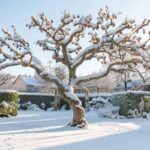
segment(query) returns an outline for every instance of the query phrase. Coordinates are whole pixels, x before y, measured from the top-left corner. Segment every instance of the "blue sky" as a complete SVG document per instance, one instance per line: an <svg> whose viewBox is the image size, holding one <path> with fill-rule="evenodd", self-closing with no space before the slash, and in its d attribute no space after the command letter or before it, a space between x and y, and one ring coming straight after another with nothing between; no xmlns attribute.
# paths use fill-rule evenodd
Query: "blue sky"
<svg viewBox="0 0 150 150"><path fill-rule="evenodd" d="M61 11L67 10L73 13L78 14L84 15L89 14L96 15L99 9L105 7L107 4L112 12L117 12L121 11L123 13L122 17L127 17L135 19L138 21L140 21L145 18L146 18L150 19L150 10L149 8L150 4L150 0L1 0L0 7L0 30L2 27L6 27L9 29L12 23L16 26L18 32L30 42L33 50L33 53L38 57L40 57L40 59L45 65L48 61L49 57L46 53L42 53L42 52L39 47L35 46L34 42L35 43L37 39L42 39L41 34L39 34L37 30L30 30L25 27L26 24L30 22L30 16L35 15L40 12L44 12L48 17L53 19L57 21L59 21L59 19L61 15ZM98 71L100 67L94 63L87 63L80 67L78 71L81 74L86 74L91 72L92 71ZM13 67L5 70L3 71L8 72L9 72L16 75L19 74L34 74L34 70L26 68L18 67ZM89 69L86 68L93 68L93 70Z"/></svg>

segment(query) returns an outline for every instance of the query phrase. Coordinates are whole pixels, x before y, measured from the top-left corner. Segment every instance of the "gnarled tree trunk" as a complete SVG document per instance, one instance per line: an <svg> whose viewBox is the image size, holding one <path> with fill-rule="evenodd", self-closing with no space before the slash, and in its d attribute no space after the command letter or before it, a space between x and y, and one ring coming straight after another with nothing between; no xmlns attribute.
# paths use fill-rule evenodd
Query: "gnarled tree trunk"
<svg viewBox="0 0 150 150"><path fill-rule="evenodd" d="M63 92L61 91L60 93L62 97L64 100L65 101L70 104L71 109L72 107L73 113L73 118L71 123L69 123L70 126L74 127L78 126L77 127L83 128L81 127L86 127L88 124L85 118L84 113L85 112L83 107L82 106L80 99L75 96L74 93L70 92Z"/></svg>
<svg viewBox="0 0 150 150"><path fill-rule="evenodd" d="M73 112L73 122L72 120L71 126L74 126L72 127L76 126L80 127L83 128L81 127L86 127L88 123L87 122L84 116L84 108L80 105L74 105L72 106Z"/></svg>

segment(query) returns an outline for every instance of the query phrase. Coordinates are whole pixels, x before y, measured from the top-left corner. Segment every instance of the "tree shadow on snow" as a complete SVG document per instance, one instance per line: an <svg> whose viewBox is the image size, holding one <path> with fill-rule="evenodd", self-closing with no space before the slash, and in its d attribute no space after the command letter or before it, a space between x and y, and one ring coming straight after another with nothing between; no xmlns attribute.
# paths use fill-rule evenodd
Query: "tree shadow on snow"
<svg viewBox="0 0 150 150"><path fill-rule="evenodd" d="M127 132L125 133L119 133L101 137L97 137L99 136L97 134L96 137L90 137L90 135L86 134L84 135L89 137L85 139L81 139L77 141L72 141L67 143L63 143L52 146L48 146L46 147L44 146L36 150L85 150L121 150L128 150L137 149L135 150L148 149L146 148L150 147L150 136L149 136L145 138L145 136L143 132L143 130L142 128L137 130ZM45 145L47 144L46 142Z"/></svg>

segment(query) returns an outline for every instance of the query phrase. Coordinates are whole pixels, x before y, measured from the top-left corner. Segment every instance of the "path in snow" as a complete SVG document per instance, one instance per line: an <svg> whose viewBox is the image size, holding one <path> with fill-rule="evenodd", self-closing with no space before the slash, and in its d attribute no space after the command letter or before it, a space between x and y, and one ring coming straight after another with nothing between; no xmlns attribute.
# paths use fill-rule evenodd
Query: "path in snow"
<svg viewBox="0 0 150 150"><path fill-rule="evenodd" d="M87 113L87 118L89 122L89 127L85 129L72 128L65 125L71 120L71 112L69 111L47 112L43 112L21 111L17 117L11 118L4 118L0 119L0 150L121 150L141 150L141 149L145 150L150 147L150 120L141 120L137 119L131 120L118 120L102 119L98 118L96 113L94 112Z"/></svg>

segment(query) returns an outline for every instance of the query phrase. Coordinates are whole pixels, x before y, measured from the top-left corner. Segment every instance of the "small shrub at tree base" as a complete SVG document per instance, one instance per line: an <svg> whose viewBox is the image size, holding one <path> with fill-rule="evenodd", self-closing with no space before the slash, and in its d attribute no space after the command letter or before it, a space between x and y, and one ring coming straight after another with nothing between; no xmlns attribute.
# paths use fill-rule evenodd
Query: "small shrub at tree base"
<svg viewBox="0 0 150 150"><path fill-rule="evenodd" d="M0 117L3 117L11 115L11 116L15 116L17 115L18 107L18 93L14 91L0 91Z"/></svg>

